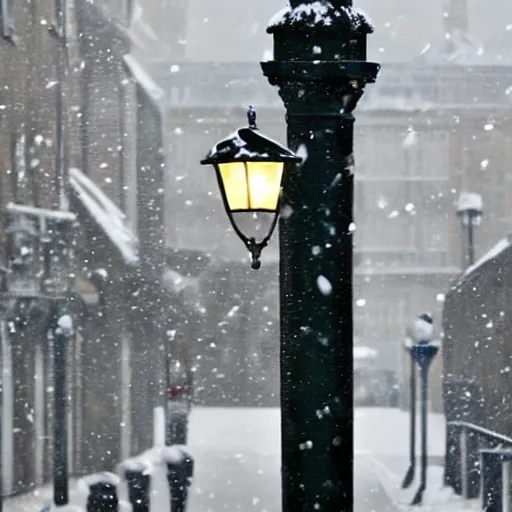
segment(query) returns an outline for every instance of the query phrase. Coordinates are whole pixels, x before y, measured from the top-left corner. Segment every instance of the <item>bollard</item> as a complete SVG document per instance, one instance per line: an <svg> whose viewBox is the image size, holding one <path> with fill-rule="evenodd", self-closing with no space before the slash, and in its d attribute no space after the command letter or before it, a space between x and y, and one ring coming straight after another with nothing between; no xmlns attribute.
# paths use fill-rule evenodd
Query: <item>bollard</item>
<svg viewBox="0 0 512 512"><path fill-rule="evenodd" d="M150 508L151 465L142 461L134 459L126 460L122 465L123 472L127 483L129 499L132 506L132 512L149 512Z"/></svg>
<svg viewBox="0 0 512 512"><path fill-rule="evenodd" d="M489 512L510 512L511 501L510 500L510 466L512 459L512 450L508 449L488 449L480 451L481 482L482 510Z"/></svg>
<svg viewBox="0 0 512 512"><path fill-rule="evenodd" d="M188 491L193 476L194 464L193 458L183 448L172 446L163 449L162 456L163 461L167 466L167 476L169 487L171 508L169 512L185 512L187 503Z"/></svg>
<svg viewBox="0 0 512 512"><path fill-rule="evenodd" d="M89 493L86 506L86 512L118 512L119 508L119 504L117 490L117 486L119 482L119 478L115 475L111 473L106 472L97 475L93 475L82 480L89 489Z"/></svg>

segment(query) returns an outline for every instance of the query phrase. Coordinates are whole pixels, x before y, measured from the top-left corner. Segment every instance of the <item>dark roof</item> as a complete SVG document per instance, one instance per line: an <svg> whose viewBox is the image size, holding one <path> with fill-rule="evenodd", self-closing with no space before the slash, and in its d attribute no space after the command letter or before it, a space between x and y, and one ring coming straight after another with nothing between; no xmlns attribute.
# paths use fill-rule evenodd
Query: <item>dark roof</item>
<svg viewBox="0 0 512 512"><path fill-rule="evenodd" d="M219 0L215 1L189 0L186 52L186 57L192 61L200 62L255 62L267 58L272 48L272 38L266 32L266 27L272 16L286 5L285 0L261 0L249 3L238 0ZM375 28L375 33L369 36L369 58L382 62L407 62L420 57L423 51L431 45L425 56L434 61L440 60L441 50L445 40L444 18L445 0L354 0L354 6L367 14ZM512 2L501 0L468 0L470 35L474 45L466 50L465 62L471 63L512 65Z"/></svg>
<svg viewBox="0 0 512 512"><path fill-rule="evenodd" d="M465 270L456 280L453 284L449 292L458 292L467 287L472 287L474 279L482 275L486 276L496 271L501 271L503 261L508 261L512 255L512 245L510 236L507 236L498 242L476 262Z"/></svg>

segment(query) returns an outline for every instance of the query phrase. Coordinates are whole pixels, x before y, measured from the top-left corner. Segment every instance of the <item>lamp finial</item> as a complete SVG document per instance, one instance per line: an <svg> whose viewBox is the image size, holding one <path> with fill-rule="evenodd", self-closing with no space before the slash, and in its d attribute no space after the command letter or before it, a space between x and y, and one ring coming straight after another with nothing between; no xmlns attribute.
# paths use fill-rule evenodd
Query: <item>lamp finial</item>
<svg viewBox="0 0 512 512"><path fill-rule="evenodd" d="M256 112L253 105L250 105L247 114L249 124L249 128L256 130L257 129L256 118Z"/></svg>

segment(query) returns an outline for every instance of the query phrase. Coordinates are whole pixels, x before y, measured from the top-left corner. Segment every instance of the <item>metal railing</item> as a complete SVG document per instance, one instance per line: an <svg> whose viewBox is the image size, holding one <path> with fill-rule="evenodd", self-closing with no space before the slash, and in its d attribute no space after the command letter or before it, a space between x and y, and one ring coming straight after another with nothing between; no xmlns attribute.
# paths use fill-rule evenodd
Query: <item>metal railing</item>
<svg viewBox="0 0 512 512"><path fill-rule="evenodd" d="M445 482L454 489L455 493L460 495L465 499L475 499L481 496L483 510L490 512L501 512L507 510L510 497L509 493L510 477L509 463L512 458L512 438L469 422L461 421L448 421L447 426L447 440L445 470Z"/></svg>

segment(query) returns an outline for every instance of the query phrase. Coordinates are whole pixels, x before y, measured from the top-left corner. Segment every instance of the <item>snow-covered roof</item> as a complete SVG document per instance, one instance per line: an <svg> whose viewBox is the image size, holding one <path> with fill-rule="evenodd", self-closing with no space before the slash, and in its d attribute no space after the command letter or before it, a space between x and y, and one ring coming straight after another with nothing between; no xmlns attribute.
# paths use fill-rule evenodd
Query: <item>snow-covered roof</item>
<svg viewBox="0 0 512 512"><path fill-rule="evenodd" d="M72 168L70 172L70 184L80 201L118 250L127 264L135 265L139 263L138 252L138 238L126 224L126 216L95 183L78 169ZM200 311L202 310L198 298L199 277L187 277L172 269L167 266L162 277L164 287L176 293L185 290L185 298Z"/></svg>
<svg viewBox="0 0 512 512"><path fill-rule="evenodd" d="M512 243L511 242L510 237L506 237L501 240L484 255L476 262L465 270L461 278L462 279L467 277L488 262L492 260L498 256L511 247Z"/></svg>
<svg viewBox="0 0 512 512"><path fill-rule="evenodd" d="M125 222L126 216L95 183L78 169L72 168L70 171L70 184L80 201L116 247L118 248L126 263L131 264L138 264L137 239L133 232L129 229Z"/></svg>

